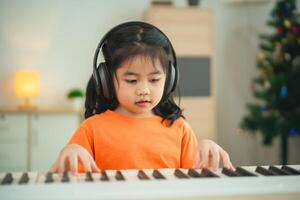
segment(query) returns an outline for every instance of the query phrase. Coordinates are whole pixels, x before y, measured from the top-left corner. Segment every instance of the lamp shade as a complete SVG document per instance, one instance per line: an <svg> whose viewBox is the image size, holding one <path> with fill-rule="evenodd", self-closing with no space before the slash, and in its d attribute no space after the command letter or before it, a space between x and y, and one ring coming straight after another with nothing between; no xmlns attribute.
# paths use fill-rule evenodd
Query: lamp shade
<svg viewBox="0 0 300 200"><path fill-rule="evenodd" d="M15 79L15 92L16 96L21 97L29 98L32 97L39 95L40 87L40 80L38 72L37 72L33 70L19 70L16 72Z"/></svg>

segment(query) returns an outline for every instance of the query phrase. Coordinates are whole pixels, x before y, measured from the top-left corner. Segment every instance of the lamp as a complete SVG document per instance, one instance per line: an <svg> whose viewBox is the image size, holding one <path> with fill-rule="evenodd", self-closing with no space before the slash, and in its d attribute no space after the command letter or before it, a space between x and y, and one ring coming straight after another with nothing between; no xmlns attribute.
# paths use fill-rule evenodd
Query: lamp
<svg viewBox="0 0 300 200"><path fill-rule="evenodd" d="M24 104L20 105L19 108L23 110L24 109L28 110L32 109L36 109L36 106L32 105L31 102L31 98L39 95L40 87L40 81L38 72L37 72L33 70L19 70L16 72L15 79L15 92L16 96L20 97L25 99Z"/></svg>

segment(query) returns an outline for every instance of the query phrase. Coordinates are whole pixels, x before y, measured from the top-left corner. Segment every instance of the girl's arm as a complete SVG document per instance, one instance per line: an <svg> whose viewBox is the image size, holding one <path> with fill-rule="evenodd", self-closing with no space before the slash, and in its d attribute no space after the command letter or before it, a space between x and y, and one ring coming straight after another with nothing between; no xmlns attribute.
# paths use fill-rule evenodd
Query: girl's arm
<svg viewBox="0 0 300 200"><path fill-rule="evenodd" d="M210 168L215 171L219 168L219 166L220 160L223 164L223 166L232 170L236 170L235 169L230 160L230 158L228 154L224 149L214 142L212 140L204 139L205 140L200 140L198 144L198 154L197 156L198 158L195 165L195 168Z"/></svg>

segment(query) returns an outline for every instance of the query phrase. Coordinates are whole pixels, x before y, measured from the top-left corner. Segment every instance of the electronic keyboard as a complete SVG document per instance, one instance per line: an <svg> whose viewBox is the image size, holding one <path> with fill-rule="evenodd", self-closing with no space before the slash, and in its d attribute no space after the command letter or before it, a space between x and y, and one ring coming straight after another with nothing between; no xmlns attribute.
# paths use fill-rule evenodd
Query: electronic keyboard
<svg viewBox="0 0 300 200"><path fill-rule="evenodd" d="M100 173L85 173L73 175L68 172L62 174L27 172L0 173L0 199L6 200L15 199L58 199L63 200L70 199L74 200L103 199L211 199L295 199L300 200L300 165L276 165L274 166L249 166L237 167L235 171L230 170L226 168L220 168L215 172L208 169L154 169L132 170L107 170Z"/></svg>

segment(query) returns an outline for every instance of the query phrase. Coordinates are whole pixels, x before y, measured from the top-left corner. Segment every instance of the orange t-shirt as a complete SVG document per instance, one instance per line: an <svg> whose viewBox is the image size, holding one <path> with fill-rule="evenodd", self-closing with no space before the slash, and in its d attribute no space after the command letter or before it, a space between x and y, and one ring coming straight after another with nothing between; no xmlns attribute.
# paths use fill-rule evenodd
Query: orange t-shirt
<svg viewBox="0 0 300 200"><path fill-rule="evenodd" d="M78 144L84 147L92 156L101 170L113 169L115 170L120 169L175 168L189 168L193 167L196 157L197 140L190 126L181 118L177 119L170 128L161 122L162 118L158 116L143 118L133 118L125 116L110 110L108 110L103 113L95 115L85 120L76 131L70 140L68 144ZM79 164L79 171L84 171L83 165Z"/></svg>

